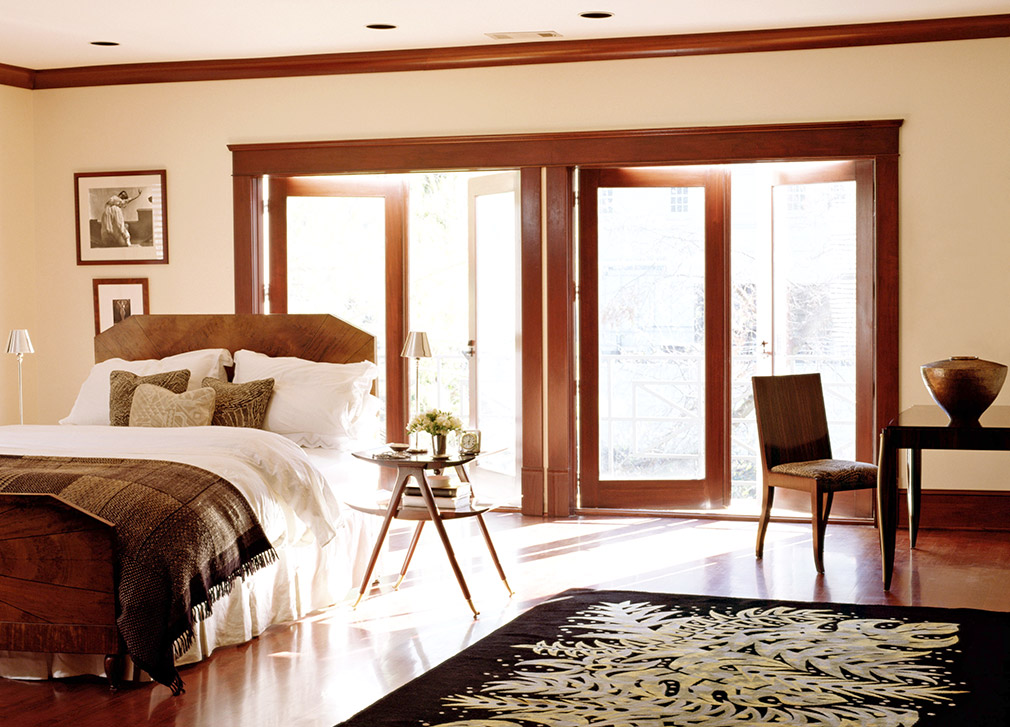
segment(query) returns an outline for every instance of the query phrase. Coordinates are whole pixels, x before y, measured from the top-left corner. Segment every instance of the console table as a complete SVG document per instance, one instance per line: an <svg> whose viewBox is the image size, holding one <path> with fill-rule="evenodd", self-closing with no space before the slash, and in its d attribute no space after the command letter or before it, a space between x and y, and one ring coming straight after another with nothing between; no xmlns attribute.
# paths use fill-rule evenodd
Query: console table
<svg viewBox="0 0 1010 727"><path fill-rule="evenodd" d="M911 547L915 546L917 535L921 494L921 453L923 449L940 450L1010 450L1010 406L994 406L985 411L976 423L953 423L943 410L934 405L912 406L903 411L881 431L878 470L877 502L884 588L889 590L893 571L898 512L898 449L907 449L909 533Z"/></svg>
<svg viewBox="0 0 1010 727"><path fill-rule="evenodd" d="M479 614L474 604L442 521L460 518L476 518L494 564L510 596L514 594L508 583L483 517L493 507L476 504L471 493L470 503L458 510L438 510L424 472L439 473L448 468L454 468L461 481L469 483L465 465L477 456L472 454L462 455L457 453L437 458L429 454L391 455L381 449L352 453L356 458L371 462L379 466L396 470L396 478L388 504L384 506L355 503L348 503L353 509L385 517L363 577L355 608L364 596L392 520L396 519L418 521L401 570L397 588L405 576L425 522L432 522L442 542L448 559L466 601L476 619ZM416 480L427 507L401 507L401 500L410 478Z"/></svg>

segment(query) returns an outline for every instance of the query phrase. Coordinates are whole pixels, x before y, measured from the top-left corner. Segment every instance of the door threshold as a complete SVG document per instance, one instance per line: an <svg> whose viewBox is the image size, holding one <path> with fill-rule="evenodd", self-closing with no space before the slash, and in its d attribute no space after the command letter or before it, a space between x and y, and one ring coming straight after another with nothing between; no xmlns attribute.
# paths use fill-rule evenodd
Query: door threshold
<svg viewBox="0 0 1010 727"><path fill-rule="evenodd" d="M578 507L573 514L578 515L679 518L706 519L733 521L758 522L759 512L744 512L731 508L654 510L626 508L588 508ZM786 522L809 523L812 517L809 513L773 509L771 520L775 522ZM830 523L861 525L874 525L874 518L861 518L845 517L837 518L833 516L829 518Z"/></svg>

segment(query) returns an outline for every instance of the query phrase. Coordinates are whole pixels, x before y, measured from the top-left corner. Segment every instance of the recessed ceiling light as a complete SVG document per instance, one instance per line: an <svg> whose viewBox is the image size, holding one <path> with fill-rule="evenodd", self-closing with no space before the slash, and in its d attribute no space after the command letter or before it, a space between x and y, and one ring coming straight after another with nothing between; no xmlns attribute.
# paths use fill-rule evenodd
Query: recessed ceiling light
<svg viewBox="0 0 1010 727"><path fill-rule="evenodd" d="M378 23L369 24L364 27L374 30L387 30L396 29L397 25Z"/></svg>
<svg viewBox="0 0 1010 727"><path fill-rule="evenodd" d="M590 11L586 12L580 13L580 17L588 19L603 19L612 17L613 13L606 11Z"/></svg>
<svg viewBox="0 0 1010 727"><path fill-rule="evenodd" d="M89 43L94 46L111 47L117 46L121 45L117 42L111 41L93 41Z"/></svg>

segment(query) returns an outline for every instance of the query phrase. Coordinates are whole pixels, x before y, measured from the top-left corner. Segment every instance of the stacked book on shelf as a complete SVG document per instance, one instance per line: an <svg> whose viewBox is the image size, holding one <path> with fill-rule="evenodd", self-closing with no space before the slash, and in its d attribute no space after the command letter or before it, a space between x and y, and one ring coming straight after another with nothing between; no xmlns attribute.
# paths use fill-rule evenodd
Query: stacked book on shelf
<svg viewBox="0 0 1010 727"><path fill-rule="evenodd" d="M469 483L452 480L446 475L428 475L426 479L433 494L436 506L441 510L464 510L469 507L471 492ZM416 483L411 482L406 487L401 503L402 507L426 507L420 488Z"/></svg>

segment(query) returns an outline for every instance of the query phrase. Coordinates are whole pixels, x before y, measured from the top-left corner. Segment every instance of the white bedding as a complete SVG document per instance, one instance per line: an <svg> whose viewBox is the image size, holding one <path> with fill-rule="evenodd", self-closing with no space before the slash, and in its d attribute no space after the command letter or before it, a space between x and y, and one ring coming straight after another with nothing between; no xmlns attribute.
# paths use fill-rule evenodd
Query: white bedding
<svg viewBox="0 0 1010 727"><path fill-rule="evenodd" d="M213 615L201 623L193 647L176 662L183 665L206 657L218 646L241 643L255 637L271 624L291 620L338 601L359 584L379 520L345 507L341 501L353 497L353 490L375 490L378 469L353 458L348 451L305 450L284 437L267 431L229 427L148 428L96 426L0 426L0 454L140 458L182 462L211 471L232 483L250 503L280 557L277 563L262 569L236 585L231 594L214 605ZM45 678L104 673L102 656L29 654L0 651L0 677Z"/></svg>

